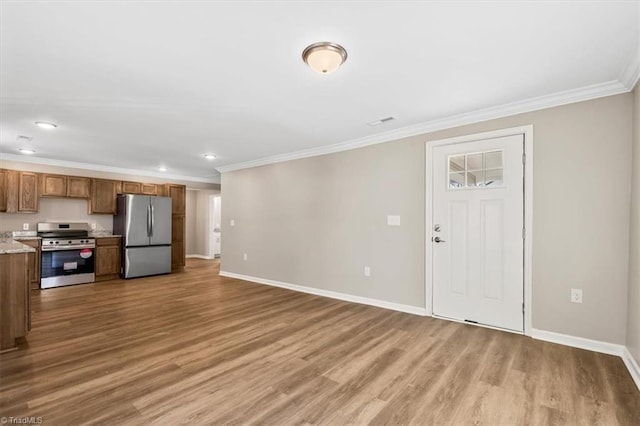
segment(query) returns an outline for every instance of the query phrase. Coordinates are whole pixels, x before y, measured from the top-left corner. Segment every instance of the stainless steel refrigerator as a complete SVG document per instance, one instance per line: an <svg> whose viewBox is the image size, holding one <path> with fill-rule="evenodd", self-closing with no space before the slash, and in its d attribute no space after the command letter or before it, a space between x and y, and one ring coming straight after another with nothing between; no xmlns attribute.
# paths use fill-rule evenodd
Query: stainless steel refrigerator
<svg viewBox="0 0 640 426"><path fill-rule="evenodd" d="M162 197L139 195L119 195L117 202L117 214L113 218L113 232L123 236L122 278L130 278L169 273L171 272L171 228L172 200L168 197Z"/></svg>

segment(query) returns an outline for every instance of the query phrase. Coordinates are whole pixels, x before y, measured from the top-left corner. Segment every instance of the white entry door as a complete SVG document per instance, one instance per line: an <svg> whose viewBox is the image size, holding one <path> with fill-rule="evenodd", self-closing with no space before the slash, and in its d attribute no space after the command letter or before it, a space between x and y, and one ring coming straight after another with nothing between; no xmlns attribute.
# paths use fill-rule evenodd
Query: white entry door
<svg viewBox="0 0 640 426"><path fill-rule="evenodd" d="M435 315L517 331L523 332L523 258L524 248L523 231L524 135L516 135L434 147L432 151L432 201L433 311Z"/></svg>

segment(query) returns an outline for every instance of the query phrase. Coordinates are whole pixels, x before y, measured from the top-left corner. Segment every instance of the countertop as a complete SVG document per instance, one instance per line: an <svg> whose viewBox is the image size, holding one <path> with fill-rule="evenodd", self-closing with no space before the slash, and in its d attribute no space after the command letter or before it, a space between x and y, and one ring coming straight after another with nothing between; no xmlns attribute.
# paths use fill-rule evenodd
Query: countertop
<svg viewBox="0 0 640 426"><path fill-rule="evenodd" d="M36 249L32 247L23 244L17 241L13 240L9 240L5 241L0 241L0 255L4 254L27 253L36 251Z"/></svg>
<svg viewBox="0 0 640 426"><path fill-rule="evenodd" d="M89 233L88 237L93 238L101 238L122 237L121 235L105 234L99 234L101 233L95 234Z"/></svg>
<svg viewBox="0 0 640 426"><path fill-rule="evenodd" d="M12 238L16 241L27 240L41 240L42 238L38 236L15 236Z"/></svg>

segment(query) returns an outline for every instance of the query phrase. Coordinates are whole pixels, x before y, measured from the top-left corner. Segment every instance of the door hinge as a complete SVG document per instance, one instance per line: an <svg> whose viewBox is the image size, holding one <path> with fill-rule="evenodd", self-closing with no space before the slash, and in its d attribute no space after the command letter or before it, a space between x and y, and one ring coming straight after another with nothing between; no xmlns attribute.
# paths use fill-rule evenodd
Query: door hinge
<svg viewBox="0 0 640 426"><path fill-rule="evenodd" d="M526 163L526 155L524 152L522 155L522 162L524 166Z"/></svg>
<svg viewBox="0 0 640 426"><path fill-rule="evenodd" d="M525 311L525 305L526 304L522 303L522 312L524 315Z"/></svg>
<svg viewBox="0 0 640 426"><path fill-rule="evenodd" d="M522 230L522 238L523 240L526 239L526 228L523 227Z"/></svg>

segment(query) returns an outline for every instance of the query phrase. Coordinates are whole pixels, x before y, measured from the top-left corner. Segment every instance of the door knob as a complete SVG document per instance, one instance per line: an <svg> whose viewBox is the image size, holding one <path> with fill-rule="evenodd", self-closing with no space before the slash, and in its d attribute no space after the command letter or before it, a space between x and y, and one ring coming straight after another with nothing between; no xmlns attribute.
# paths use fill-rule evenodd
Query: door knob
<svg viewBox="0 0 640 426"><path fill-rule="evenodd" d="M433 241L437 243L442 243L446 241L439 238L441 237L435 236L437 237L433 238Z"/></svg>

